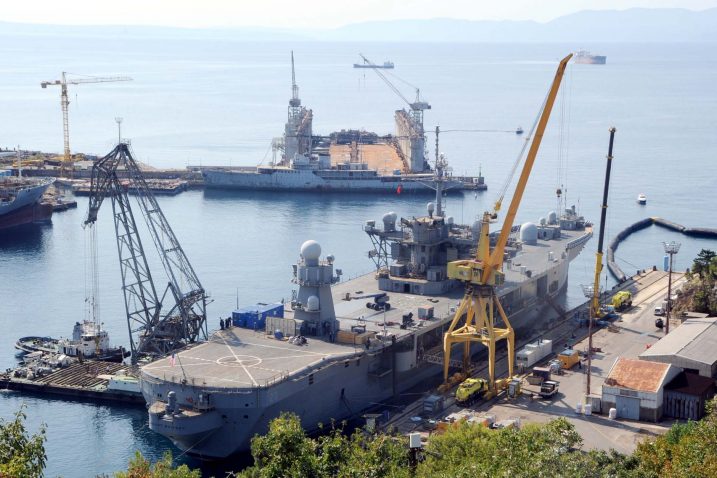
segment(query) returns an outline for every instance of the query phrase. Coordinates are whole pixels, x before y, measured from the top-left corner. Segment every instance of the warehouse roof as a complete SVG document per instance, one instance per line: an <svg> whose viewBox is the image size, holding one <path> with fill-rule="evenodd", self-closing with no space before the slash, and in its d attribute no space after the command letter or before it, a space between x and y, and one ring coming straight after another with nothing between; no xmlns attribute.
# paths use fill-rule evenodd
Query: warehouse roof
<svg viewBox="0 0 717 478"><path fill-rule="evenodd" d="M715 381L710 378L701 376L697 374L682 372L665 387L665 389L692 395L704 395L714 390L715 386Z"/></svg>
<svg viewBox="0 0 717 478"><path fill-rule="evenodd" d="M717 318L692 318L685 320L682 324L649 348L640 354L640 358L648 360L652 357L661 356L676 356L702 363L711 364L717 362Z"/></svg>
<svg viewBox="0 0 717 478"><path fill-rule="evenodd" d="M604 386L630 389L638 391L651 392L657 392L661 387L671 366L670 364L651 362L645 360L631 359L619 357L612 367L604 383Z"/></svg>

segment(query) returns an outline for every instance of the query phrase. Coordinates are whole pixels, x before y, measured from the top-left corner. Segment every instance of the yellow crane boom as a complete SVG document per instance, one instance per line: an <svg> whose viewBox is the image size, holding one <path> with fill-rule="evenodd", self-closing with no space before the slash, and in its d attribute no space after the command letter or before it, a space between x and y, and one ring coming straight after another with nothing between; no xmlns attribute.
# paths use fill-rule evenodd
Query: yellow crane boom
<svg viewBox="0 0 717 478"><path fill-rule="evenodd" d="M504 250L533 165L535 161L564 73L572 53L560 62L537 125L536 130L512 199L494 249L490 252L489 226L491 219L495 218L502 202L502 197L496 204L494 212L487 212L483 215L475 259L455 261L448 264L448 277L465 282L466 292L444 337L444 379L447 380L452 346L457 343L464 343L463 364L465 372L469 367L470 349L472 342L479 342L489 348L489 385L492 391L496 391L495 374L495 353L497 341L505 339L508 343L508 356L509 376L513 376L514 352L514 332L496 294L495 286L505 282L502 270ZM495 327L496 310L505 325L504 329ZM458 326L464 315L465 324Z"/></svg>
<svg viewBox="0 0 717 478"><path fill-rule="evenodd" d="M124 76L100 77L95 77L75 78L67 79L67 72L62 72L61 78L57 80L44 81L40 83L42 88L47 88L47 86L61 86L61 105L63 120L63 130L64 150L63 159L61 165L60 176L64 176L66 168L70 166L71 159L70 157L69 134L69 123L68 112L69 102L67 85L70 84L74 85L90 83L118 82L121 81L131 81L132 78Z"/></svg>

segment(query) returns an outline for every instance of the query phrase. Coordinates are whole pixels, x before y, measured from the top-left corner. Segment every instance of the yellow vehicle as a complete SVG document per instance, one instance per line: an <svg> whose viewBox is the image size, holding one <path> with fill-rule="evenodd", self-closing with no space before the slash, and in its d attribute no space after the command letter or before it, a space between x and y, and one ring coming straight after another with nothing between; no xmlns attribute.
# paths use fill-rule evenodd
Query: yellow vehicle
<svg viewBox="0 0 717 478"><path fill-rule="evenodd" d="M560 361L563 369L569 370L576 364L581 360L577 351L573 349L566 349L557 356Z"/></svg>
<svg viewBox="0 0 717 478"><path fill-rule="evenodd" d="M619 311L624 310L632 306L632 294L628 291L620 291L613 296L612 300L612 304L615 310Z"/></svg>
<svg viewBox="0 0 717 478"><path fill-rule="evenodd" d="M489 390L487 382L483 379L479 378L469 378L460 384L456 392L456 402L461 405L469 404L479 399Z"/></svg>

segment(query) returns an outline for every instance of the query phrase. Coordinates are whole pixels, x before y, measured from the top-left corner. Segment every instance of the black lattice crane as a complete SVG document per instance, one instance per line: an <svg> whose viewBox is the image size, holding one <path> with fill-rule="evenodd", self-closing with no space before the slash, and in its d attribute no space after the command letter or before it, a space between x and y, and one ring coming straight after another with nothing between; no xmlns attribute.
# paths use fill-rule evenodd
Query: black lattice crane
<svg viewBox="0 0 717 478"><path fill-rule="evenodd" d="M85 225L93 228L101 205L106 198L111 199L113 213L133 363L144 356L154 357L164 355L184 346L207 337L206 313L207 296L196 274L146 182L126 143L120 143L106 156L98 160L93 166L89 206ZM161 296L158 295L129 199L128 193L129 187L135 192L141 213L157 250L168 279L168 283Z"/></svg>
<svg viewBox="0 0 717 478"><path fill-rule="evenodd" d="M64 177L66 168L70 166L71 162L69 140L69 121L68 114L69 102L67 85L70 84L74 85L90 83L118 82L121 81L131 81L132 78L124 76L100 77L88 77L67 79L67 72L62 72L61 79L41 82L41 87L46 88L49 86L56 85L61 87L61 105L63 120L63 128L64 150L63 159L61 165L60 175Z"/></svg>

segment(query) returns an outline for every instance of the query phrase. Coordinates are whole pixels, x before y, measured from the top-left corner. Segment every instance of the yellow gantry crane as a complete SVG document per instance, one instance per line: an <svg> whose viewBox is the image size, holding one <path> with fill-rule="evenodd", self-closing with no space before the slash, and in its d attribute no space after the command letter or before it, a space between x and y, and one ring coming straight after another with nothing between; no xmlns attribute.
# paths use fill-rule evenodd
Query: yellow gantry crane
<svg viewBox="0 0 717 478"><path fill-rule="evenodd" d="M69 135L68 112L69 102L67 84L75 85L79 84L92 83L117 82L122 81L131 81L132 78L124 76L102 77L88 77L67 79L67 73L62 71L61 79L41 82L41 87L46 88L51 85L57 85L61 87L61 105L63 120L64 153L61 165L60 176L64 176L66 168L71 167L71 162L69 142Z"/></svg>
<svg viewBox="0 0 717 478"><path fill-rule="evenodd" d="M483 214L475 259L454 261L448 264L448 277L465 283L465 294L444 337L444 380L448 379L449 368L452 346L457 343L464 344L463 357L464 372L469 370L472 343L479 342L488 347L489 353L489 386L492 392L496 392L495 369L495 359L496 345L499 340L508 340L508 375L512 378L514 361L514 331L498 298L495 287L504 283L503 262L504 251L533 165L566 68L572 54L561 60L542 110L533 139L495 247L490 251L489 225L492 219L496 219L503 200L503 193L494 206L494 211ZM502 320L504 327L496 327L496 311ZM465 315L465 322L459 326L460 321Z"/></svg>

